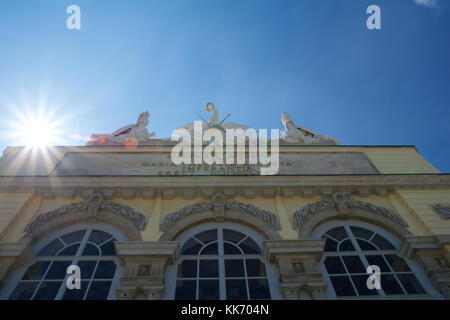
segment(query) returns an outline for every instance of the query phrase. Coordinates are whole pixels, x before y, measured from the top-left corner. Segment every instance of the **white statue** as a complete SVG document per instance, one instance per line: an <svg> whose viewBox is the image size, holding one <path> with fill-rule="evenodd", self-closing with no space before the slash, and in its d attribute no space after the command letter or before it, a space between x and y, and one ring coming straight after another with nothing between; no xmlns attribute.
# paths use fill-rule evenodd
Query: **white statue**
<svg viewBox="0 0 450 320"><path fill-rule="evenodd" d="M134 140L139 143L143 143L155 137L155 132L148 134L147 126L149 123L148 119L151 115L146 111L140 114L138 119L135 124L131 124L113 132L112 134L103 134L95 133L91 135L91 139L88 141L87 145L94 145L124 144L126 145L130 143L133 144L132 140ZM126 138L134 138L129 140L128 142Z"/></svg>
<svg viewBox="0 0 450 320"><path fill-rule="evenodd" d="M117 130L111 134L105 135L105 139L108 140L119 143L123 143L128 137L133 137L139 142L144 142L150 139L155 137L155 133L153 131L150 135L146 127L149 123L149 116L150 116L148 111L141 113L138 118L136 124L127 125Z"/></svg>
<svg viewBox="0 0 450 320"><path fill-rule="evenodd" d="M206 106L207 111L212 113L208 121L207 121L198 114L197 115L202 121L202 132L205 132L206 130L215 128L221 131L225 134L226 129L242 129L245 131L251 128L248 126L229 122L224 124L224 121L232 114L228 114L222 121L219 121L219 114L218 110L212 103L208 103ZM179 130L186 129L193 137L194 131L194 123L190 123L175 130ZM211 108L207 107L211 106Z"/></svg>
<svg viewBox="0 0 450 320"><path fill-rule="evenodd" d="M330 145L339 144L338 140L334 138L322 135L317 134L311 130L305 127L297 127L286 112L282 112L282 122L286 130L282 130L280 135L280 139L290 143L307 144L313 144Z"/></svg>

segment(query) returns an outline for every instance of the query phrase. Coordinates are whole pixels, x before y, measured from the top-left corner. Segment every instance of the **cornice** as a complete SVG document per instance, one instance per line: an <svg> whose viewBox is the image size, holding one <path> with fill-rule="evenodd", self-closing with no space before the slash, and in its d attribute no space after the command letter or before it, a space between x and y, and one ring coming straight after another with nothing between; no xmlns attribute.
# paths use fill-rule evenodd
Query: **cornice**
<svg viewBox="0 0 450 320"><path fill-rule="evenodd" d="M171 177L149 176L22 176L0 177L0 192L33 192L46 198L57 198L72 199L78 196L86 197L93 191L101 191L109 199L116 197L127 199L141 198L150 199L160 194L164 199L171 199L177 197L188 199L200 196L210 199L215 192L223 192L227 197L240 196L247 198L260 196L268 198L278 195L285 197L301 196L305 197L322 196L329 196L334 192L346 192L356 195L367 196L371 194L384 195L395 192L395 189L450 189L450 174L382 174L380 175L321 175L299 176L183 176Z"/></svg>

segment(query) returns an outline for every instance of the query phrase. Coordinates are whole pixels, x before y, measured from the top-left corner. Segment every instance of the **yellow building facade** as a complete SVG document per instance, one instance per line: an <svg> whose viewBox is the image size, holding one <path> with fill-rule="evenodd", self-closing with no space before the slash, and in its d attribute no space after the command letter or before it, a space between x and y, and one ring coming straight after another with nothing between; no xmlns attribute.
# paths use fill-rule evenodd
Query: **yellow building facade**
<svg viewBox="0 0 450 320"><path fill-rule="evenodd" d="M280 170L276 175L259 175L252 171L256 165L243 164L239 165L173 164L170 159L175 142L153 139L150 144L134 146L91 145L79 147L51 147L40 149L8 146L0 160L0 299L450 299L450 176L439 172L419 154L414 146L352 146L281 143L279 148ZM66 284L71 274L66 271L71 264L81 269L81 289L68 289ZM379 268L379 289L367 269L374 265Z"/></svg>

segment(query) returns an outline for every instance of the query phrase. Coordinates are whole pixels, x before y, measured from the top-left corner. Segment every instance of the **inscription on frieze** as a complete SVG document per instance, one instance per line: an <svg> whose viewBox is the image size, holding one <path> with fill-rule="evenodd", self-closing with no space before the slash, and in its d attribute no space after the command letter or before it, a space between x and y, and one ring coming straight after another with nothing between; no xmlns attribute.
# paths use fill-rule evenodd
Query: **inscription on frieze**
<svg viewBox="0 0 450 320"><path fill-rule="evenodd" d="M87 175L116 175L120 176L127 175L160 176L181 176L210 175L214 176L227 175L260 175L261 164L184 164L176 165L172 163L170 153L103 153L67 153L52 173L58 175L82 176ZM329 174L377 174L378 172L363 153L357 152L319 152L297 153L280 153L279 160L280 164L278 175L306 175Z"/></svg>

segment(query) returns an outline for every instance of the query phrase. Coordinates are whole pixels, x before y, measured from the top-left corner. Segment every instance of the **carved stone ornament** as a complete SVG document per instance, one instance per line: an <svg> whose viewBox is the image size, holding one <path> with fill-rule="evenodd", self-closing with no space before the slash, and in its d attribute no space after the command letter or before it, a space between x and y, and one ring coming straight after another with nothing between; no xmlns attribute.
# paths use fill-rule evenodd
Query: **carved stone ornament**
<svg viewBox="0 0 450 320"><path fill-rule="evenodd" d="M161 231L165 231L172 225L179 220L189 215L209 210L213 210L218 213L222 213L226 210L232 210L251 215L263 221L268 224L276 230L279 230L280 228L277 218L273 213L261 209L252 205L234 201L228 201L225 195L221 193L218 193L213 196L212 202L204 202L192 204L181 209L166 216L160 227Z"/></svg>
<svg viewBox="0 0 450 320"><path fill-rule="evenodd" d="M308 204L299 210L295 212L293 218L294 218L293 225L295 230L299 230L312 215L321 211L328 209L337 209L341 212L345 212L349 209L359 209L371 212L388 218L392 220L397 224L403 227L408 227L407 223L398 215L389 209L377 206L371 203L354 200L346 195L345 193L334 193L332 196L332 200L323 200Z"/></svg>
<svg viewBox="0 0 450 320"><path fill-rule="evenodd" d="M147 127L149 123L149 119L150 115L148 111L145 111L140 114L137 120L136 124L131 124L123 127L117 130L111 134L92 134L90 140L87 145L111 145L117 144L122 145L129 146L145 143L155 138L155 132L149 133Z"/></svg>
<svg viewBox="0 0 450 320"><path fill-rule="evenodd" d="M41 214L24 228L26 233L30 232L42 225L57 218L69 215L75 215L79 213L87 213L91 216L96 216L102 212L111 212L119 215L133 222L138 230L144 230L146 225L145 216L137 212L132 208L122 204L110 202L105 202L102 193L96 192L89 196L87 201L80 202L62 206L54 210Z"/></svg>
<svg viewBox="0 0 450 320"><path fill-rule="evenodd" d="M450 206L443 206L439 204L436 204L433 208L436 213L442 218L445 219L449 219L450 217Z"/></svg>
<svg viewBox="0 0 450 320"><path fill-rule="evenodd" d="M338 145L339 141L335 138L317 134L311 130L305 127L301 126L296 126L289 115L285 111L282 114L282 122L286 130L282 130L280 135L280 139L289 143L304 144L309 145L309 144L332 145Z"/></svg>

